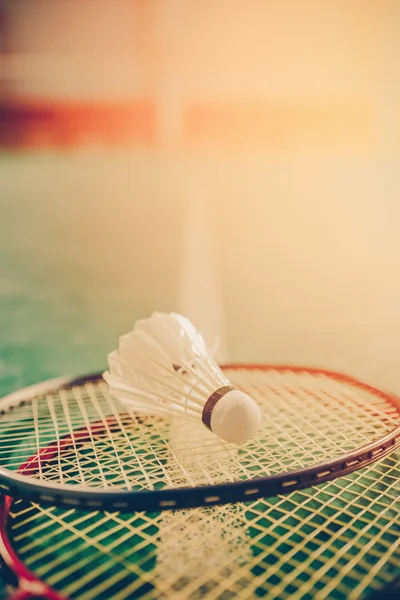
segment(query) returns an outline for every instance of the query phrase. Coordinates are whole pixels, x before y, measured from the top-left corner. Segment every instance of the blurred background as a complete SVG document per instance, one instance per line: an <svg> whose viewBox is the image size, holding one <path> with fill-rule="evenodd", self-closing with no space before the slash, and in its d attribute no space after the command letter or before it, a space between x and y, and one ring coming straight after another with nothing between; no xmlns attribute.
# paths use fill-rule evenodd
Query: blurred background
<svg viewBox="0 0 400 600"><path fill-rule="evenodd" d="M400 393L400 3L395 0L298 1L244 0L0 0L0 393L52 376L104 369L106 354L116 346L118 336L154 310L185 312L206 335L221 334L220 360L306 364L343 370Z"/></svg>

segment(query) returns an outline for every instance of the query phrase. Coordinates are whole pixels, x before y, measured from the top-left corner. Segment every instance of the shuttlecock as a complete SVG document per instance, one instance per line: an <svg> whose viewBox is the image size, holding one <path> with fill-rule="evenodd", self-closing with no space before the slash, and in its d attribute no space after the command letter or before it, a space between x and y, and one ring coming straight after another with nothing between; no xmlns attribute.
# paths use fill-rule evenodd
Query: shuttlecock
<svg viewBox="0 0 400 600"><path fill-rule="evenodd" d="M111 394L133 410L154 414L169 415L177 414L199 420L216 435L228 442L240 444L254 436L261 424L261 415L258 405L250 396L234 388L208 352L203 338L187 318L174 313L167 314L155 312L150 318L137 321L132 332L122 336L119 341L119 348L108 356L109 370L102 375L109 386Z"/></svg>

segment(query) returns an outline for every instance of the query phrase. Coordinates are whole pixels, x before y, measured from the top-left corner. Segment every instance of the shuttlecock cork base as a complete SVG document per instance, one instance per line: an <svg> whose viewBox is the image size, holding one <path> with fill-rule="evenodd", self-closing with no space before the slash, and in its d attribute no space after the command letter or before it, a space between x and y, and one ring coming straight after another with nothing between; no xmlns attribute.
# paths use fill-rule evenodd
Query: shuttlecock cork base
<svg viewBox="0 0 400 600"><path fill-rule="evenodd" d="M257 432L260 426L261 420L260 412L258 407L252 398L232 386L228 385L216 390L209 398L204 407L202 415L202 420L205 426L211 431L226 441L238 444L242 443L253 437Z"/></svg>
<svg viewBox="0 0 400 600"><path fill-rule="evenodd" d="M167 416L176 414L200 421L212 432L225 441L238 444L245 442L256 434L261 424L261 415L258 405L250 396L234 388L213 359L208 353L204 340L187 318L177 314L154 313L149 319L138 320L133 331L120 338L119 348L108 356L109 369L103 376L109 386L111 394L133 410Z"/></svg>

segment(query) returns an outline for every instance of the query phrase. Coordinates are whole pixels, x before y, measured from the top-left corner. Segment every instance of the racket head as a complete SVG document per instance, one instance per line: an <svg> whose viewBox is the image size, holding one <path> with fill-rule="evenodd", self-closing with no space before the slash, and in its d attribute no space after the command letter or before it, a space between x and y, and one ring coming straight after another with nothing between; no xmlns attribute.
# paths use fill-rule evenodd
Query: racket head
<svg viewBox="0 0 400 600"><path fill-rule="evenodd" d="M91 512L60 507L51 507L9 498L0 517L1 543L7 542L10 566L31 581L40 580L47 590L62 597L91 600L106 598L123 600L127 598L216 599L231 597L309 600L359 600L378 590L394 587L396 578L400 573L400 552L398 486L400 474L399 453L394 453L361 470L320 486L275 497L228 505L152 513Z"/></svg>
<svg viewBox="0 0 400 600"><path fill-rule="evenodd" d="M41 384L11 395L0 402L0 490L9 495L52 504L121 511L141 510L154 511L234 502L286 493L337 478L376 461L400 446L400 404L397 398L345 375L324 370L299 367L254 365L226 365L223 370L235 386L247 392L258 402L263 414L263 426L257 437L240 447L225 443L198 423L188 419L130 412L109 395L108 388L100 374L70 380L65 378Z"/></svg>

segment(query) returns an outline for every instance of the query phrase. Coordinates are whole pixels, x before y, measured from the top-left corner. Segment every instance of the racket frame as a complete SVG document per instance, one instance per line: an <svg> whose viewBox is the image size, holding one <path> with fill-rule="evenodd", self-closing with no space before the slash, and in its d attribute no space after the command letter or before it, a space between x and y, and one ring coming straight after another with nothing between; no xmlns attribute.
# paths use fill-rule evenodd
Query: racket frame
<svg viewBox="0 0 400 600"><path fill-rule="evenodd" d="M400 422L390 432L336 459L322 462L309 467L289 471L269 476L216 484L170 489L133 491L125 490L93 489L89 491L77 489L75 485L51 483L26 477L23 472L13 471L0 467L0 493L16 498L20 497L33 502L68 507L78 507L84 509L128 512L133 510L151 512L225 504L285 494L330 481L365 467L389 454L400 447ZM395 396L346 375L324 369L282 365L238 364L227 364L220 367L223 369L289 372L326 376L342 383L346 383L380 397L391 403L400 411L400 399ZM28 401L35 396L59 389L66 389L103 379L100 372L77 378L59 378L29 387L7 396L0 401L0 416L11 406L20 405ZM40 461L40 457L37 453L25 462L22 469L29 464ZM81 436L85 429L79 429L76 435ZM48 449L44 448L39 452L45 454Z"/></svg>

